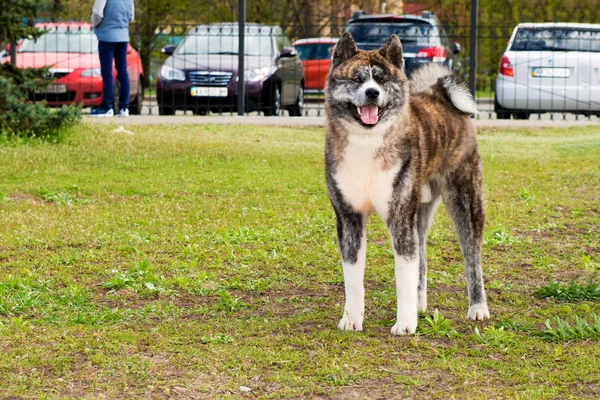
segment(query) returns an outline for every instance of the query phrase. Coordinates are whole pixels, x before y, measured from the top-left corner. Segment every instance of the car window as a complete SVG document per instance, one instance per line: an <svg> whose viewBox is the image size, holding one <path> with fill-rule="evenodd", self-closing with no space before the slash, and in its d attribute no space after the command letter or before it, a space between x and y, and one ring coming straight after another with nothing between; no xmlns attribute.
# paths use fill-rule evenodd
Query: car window
<svg viewBox="0 0 600 400"><path fill-rule="evenodd" d="M351 23L346 27L346 31L351 33L356 42L365 42L382 43L393 34L397 34L403 43L407 43L413 45L426 45L437 44L437 35L433 26L429 22L411 21L412 22L390 23Z"/></svg>
<svg viewBox="0 0 600 400"><path fill-rule="evenodd" d="M510 48L511 51L569 51L592 52L600 52L600 29L566 28L519 28L515 35L513 42Z"/></svg>
<svg viewBox="0 0 600 400"><path fill-rule="evenodd" d="M89 32L83 32L77 30L65 32L51 31L36 39L25 39L18 51L23 53L36 52L49 52L72 53L82 53L89 54L98 52L98 42L96 36Z"/></svg>
<svg viewBox="0 0 600 400"><path fill-rule="evenodd" d="M283 39L283 46L286 47L292 47L290 39L286 36L284 34Z"/></svg>
<svg viewBox="0 0 600 400"><path fill-rule="evenodd" d="M234 55L238 55L239 37L235 31L228 35L222 34L192 34L186 37L183 42L176 51L176 54L211 54ZM272 55L272 40L270 35L251 35L247 33L245 36L245 55L256 56L268 56Z"/></svg>
<svg viewBox="0 0 600 400"><path fill-rule="evenodd" d="M335 45L334 44L320 43L318 44L311 44L297 45L296 48L298 52L299 56L301 60L319 60L330 59L332 55L332 50Z"/></svg>

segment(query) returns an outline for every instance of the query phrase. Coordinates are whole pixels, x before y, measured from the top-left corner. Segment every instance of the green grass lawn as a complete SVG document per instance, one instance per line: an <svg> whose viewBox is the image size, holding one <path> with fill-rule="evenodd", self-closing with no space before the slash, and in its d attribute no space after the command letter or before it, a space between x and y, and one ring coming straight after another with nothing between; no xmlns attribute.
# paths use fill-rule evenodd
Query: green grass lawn
<svg viewBox="0 0 600 400"><path fill-rule="evenodd" d="M2 142L0 152L0 397L47 398L380 398L597 398L600 391L600 302L594 282L600 282L600 127L563 129L480 131L479 141L484 161L487 219L483 261L491 320L477 323L466 321L467 301L462 259L456 238L443 209L439 210L428 241L430 311L419 320L420 336L394 337L389 334L395 314L393 257L385 228L378 217L369 222L366 282L367 287L365 332L340 332L336 327L343 310L343 281L335 237L335 219L325 191L323 164L323 130L200 125L188 126L132 126L133 135L113 132L114 126L82 124L68 140L59 144ZM252 389L248 395L240 392L240 385Z"/></svg>

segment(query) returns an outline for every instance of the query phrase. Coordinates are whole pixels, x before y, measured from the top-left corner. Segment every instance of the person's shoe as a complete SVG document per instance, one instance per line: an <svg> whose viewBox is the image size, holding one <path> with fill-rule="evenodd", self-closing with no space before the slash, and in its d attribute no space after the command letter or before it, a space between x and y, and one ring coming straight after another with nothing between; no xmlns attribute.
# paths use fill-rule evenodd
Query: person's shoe
<svg viewBox="0 0 600 400"><path fill-rule="evenodd" d="M127 109L121 109L118 114L119 117L129 117L129 110Z"/></svg>
<svg viewBox="0 0 600 400"><path fill-rule="evenodd" d="M95 109L90 113L90 117L94 117L101 118L112 117L114 116L114 112L112 108L106 109L108 108L100 107L96 109Z"/></svg>

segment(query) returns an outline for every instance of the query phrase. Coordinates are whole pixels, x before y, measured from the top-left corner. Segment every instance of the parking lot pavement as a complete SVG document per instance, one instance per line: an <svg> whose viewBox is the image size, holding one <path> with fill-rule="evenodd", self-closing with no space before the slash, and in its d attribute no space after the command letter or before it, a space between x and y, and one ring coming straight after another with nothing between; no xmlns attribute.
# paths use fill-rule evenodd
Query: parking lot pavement
<svg viewBox="0 0 600 400"><path fill-rule="evenodd" d="M142 110L142 115L125 118L94 118L86 117L86 120L96 123L105 123L121 125L128 124L233 124L273 126L308 127L324 127L325 122L324 113L324 106L322 102L315 102L307 103L305 107L305 117L289 117L285 111L285 116L275 117L265 117L255 111L244 116L239 116L230 113L218 114L211 113L205 116L193 115L189 110L186 114L179 110L175 116L159 116L157 103L147 101ZM600 125L600 117L585 117L572 114L554 113L536 114L531 116L529 120L497 120L493 108L493 99L477 99L480 114L473 122L478 127L562 127Z"/></svg>

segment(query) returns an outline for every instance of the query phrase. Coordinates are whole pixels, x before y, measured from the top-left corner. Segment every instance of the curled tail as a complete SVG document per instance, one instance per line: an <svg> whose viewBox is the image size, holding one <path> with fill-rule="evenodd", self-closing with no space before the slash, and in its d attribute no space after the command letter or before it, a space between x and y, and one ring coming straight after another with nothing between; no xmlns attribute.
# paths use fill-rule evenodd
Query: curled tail
<svg viewBox="0 0 600 400"><path fill-rule="evenodd" d="M410 93L415 94L426 93L445 98L453 104L455 108L464 113L469 114L479 114L476 103L462 79L448 68L439 64L429 63L417 69L410 77Z"/></svg>

